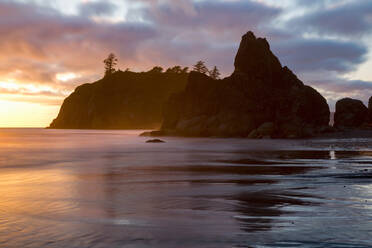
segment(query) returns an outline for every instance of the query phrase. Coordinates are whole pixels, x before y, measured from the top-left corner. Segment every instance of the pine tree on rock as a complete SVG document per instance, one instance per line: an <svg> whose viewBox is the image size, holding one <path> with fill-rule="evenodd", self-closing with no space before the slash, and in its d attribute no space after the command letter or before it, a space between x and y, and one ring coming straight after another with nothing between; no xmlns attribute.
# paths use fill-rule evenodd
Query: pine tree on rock
<svg viewBox="0 0 372 248"><path fill-rule="evenodd" d="M193 67L193 71L198 72L203 74L207 74L209 71L207 67L205 66L205 62L203 61L198 61Z"/></svg>
<svg viewBox="0 0 372 248"><path fill-rule="evenodd" d="M117 64L118 60L115 55L116 54L110 53L107 58L103 61L105 70L105 76L107 76L113 74L116 70L115 68Z"/></svg>
<svg viewBox="0 0 372 248"><path fill-rule="evenodd" d="M209 76L213 79L217 80L220 79L220 75L221 75L217 67L215 65L214 68L210 71L209 72Z"/></svg>

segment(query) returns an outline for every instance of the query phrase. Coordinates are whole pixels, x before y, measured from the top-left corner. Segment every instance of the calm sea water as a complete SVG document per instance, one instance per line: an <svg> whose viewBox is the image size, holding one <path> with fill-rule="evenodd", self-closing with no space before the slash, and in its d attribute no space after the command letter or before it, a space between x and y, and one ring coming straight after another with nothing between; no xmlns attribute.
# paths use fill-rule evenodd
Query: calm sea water
<svg viewBox="0 0 372 248"><path fill-rule="evenodd" d="M21 129L0 129L0 247L12 248L65 247L71 248L100 247L136 247L175 248L204 247L372 247L372 139L334 140L302 140L298 141L266 140L165 138L166 144L147 144L146 138L138 137L139 131L96 131Z"/></svg>

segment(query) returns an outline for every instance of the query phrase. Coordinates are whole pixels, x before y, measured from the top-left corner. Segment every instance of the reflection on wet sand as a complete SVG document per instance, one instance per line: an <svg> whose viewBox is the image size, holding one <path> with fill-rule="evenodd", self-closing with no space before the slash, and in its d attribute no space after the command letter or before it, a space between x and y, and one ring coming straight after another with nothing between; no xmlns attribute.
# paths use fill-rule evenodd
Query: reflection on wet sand
<svg viewBox="0 0 372 248"><path fill-rule="evenodd" d="M313 196L307 195L297 195L293 193L271 191L273 192L258 191L260 192L245 192L233 197L231 199L239 202L236 208L236 212L241 214L235 218L239 221L242 230L249 232L256 231L261 231L269 229L272 227L273 217L277 217L286 214L293 214L289 211L283 210L282 207L287 205L296 206L315 205L319 204L305 199L314 197ZM284 220L287 222L282 224L289 224L288 220Z"/></svg>
<svg viewBox="0 0 372 248"><path fill-rule="evenodd" d="M186 187L191 188L187 191L197 192L190 197L177 195L177 205L171 204L171 207L159 207L159 203L154 203L152 211L156 212L156 208L167 209L174 207L185 210L212 211L221 211L232 213L234 218L240 226L241 230L249 232L261 231L270 229L274 217L284 214L290 214L291 212L281 208L288 205L299 206L314 205L319 204L306 199L315 197L304 194L298 194L288 191L283 191L273 188L260 191L256 191L258 187L264 187L268 185L278 183L286 178L279 179L275 176L282 175L290 175L303 174L311 170L323 169L320 165L314 166L308 165L304 162L298 162L288 163L276 161L270 162L265 160L240 159L236 160L205 161L221 164L216 166L206 165L199 165L187 166L183 165L171 166L141 166L137 167L131 166L123 168L113 171L109 170L110 166L106 166L106 172L103 176L108 185L117 182L121 182L126 185L137 184L143 186L147 184L158 187L162 184L180 191L184 188L186 182ZM225 195L221 195L213 191L211 195L205 194L209 187L216 187L216 185L230 185L229 189ZM234 185L245 187L238 190L238 193L234 192ZM256 178L257 174L259 176L273 176L275 177ZM315 153L313 157L319 159L319 153ZM292 158L296 157L292 154L287 154ZM285 155L285 152L280 152L280 156ZM110 202L115 202L115 199L110 198ZM223 178L217 177L223 174ZM250 186L256 186L250 190ZM239 164L239 166L231 165L233 164ZM113 192L109 191L112 197ZM240 178L235 178L237 174ZM308 157L312 156L308 153ZM212 200L213 204L209 204ZM322 152L322 155L327 154Z"/></svg>
<svg viewBox="0 0 372 248"><path fill-rule="evenodd" d="M257 149L257 144L244 140L217 141L213 139L171 139L162 146L150 146L136 135L126 134L119 135L115 132L80 133L76 131L58 131L52 135L56 143L51 143L50 135L32 135L24 132L19 137L5 136L15 144L12 148L0 149L0 246L9 248L18 247L141 247L184 247L320 247L367 247L371 239L372 193L371 189L372 155L371 151L347 150L327 146L322 150L313 149L319 145L304 147L302 141L294 141L292 146L286 147L279 141L257 141L262 149ZM29 146L19 144L17 140L31 142Z"/></svg>
<svg viewBox="0 0 372 248"><path fill-rule="evenodd" d="M199 199L203 198L208 199L222 199L229 202L232 206L227 210L235 213L234 218L239 224L242 231L249 232L264 231L272 228L273 222L275 218L284 214L290 214L290 211L281 209L286 205L299 206L312 205L319 204L306 199L311 198L315 197L304 194L298 194L285 190L282 191L273 187L264 187L265 184L276 184L285 178L277 179L276 175L288 175L303 174L311 170L322 169L320 166L312 166L302 162L297 162L273 161L253 159L241 159L237 160L222 160L218 161L222 166L206 166L180 167L174 168L175 171L186 170L190 173L201 174L199 173L212 175L221 173L225 175L234 174L249 176L261 175L259 176L275 176L270 179L269 178L258 180L245 181L244 186L259 184L266 190L260 190L260 187L245 187L237 193L222 195L205 195L196 197ZM269 155L265 152L266 158L274 158L285 155L287 159L291 157L290 159L299 158L291 152L280 151ZM324 155L324 153L316 153L306 152L308 157L319 159L319 154ZM236 184L236 180L226 180L222 183ZM240 164L236 167L232 164ZM212 179L209 183L215 183ZM258 155L257 151L254 155Z"/></svg>
<svg viewBox="0 0 372 248"><path fill-rule="evenodd" d="M184 172L196 174L226 174L249 175L286 175L299 173L303 173L309 170L314 169L321 169L321 167L313 166L309 167L301 166L271 166L267 165L261 166L252 166L254 165L246 166L233 166L227 165L223 166L197 165L192 166L178 166L174 167L168 166L157 167L151 166L152 167L130 168L126 169L131 170L151 171L152 173L161 172L168 172L173 173L180 172L180 173ZM229 163L234 163L234 161L229 161Z"/></svg>

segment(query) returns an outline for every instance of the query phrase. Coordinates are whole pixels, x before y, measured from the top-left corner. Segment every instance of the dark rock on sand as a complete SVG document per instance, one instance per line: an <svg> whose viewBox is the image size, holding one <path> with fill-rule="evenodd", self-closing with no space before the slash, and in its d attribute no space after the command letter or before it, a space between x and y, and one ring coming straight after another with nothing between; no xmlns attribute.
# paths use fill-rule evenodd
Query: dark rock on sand
<svg viewBox="0 0 372 248"><path fill-rule="evenodd" d="M334 118L334 127L341 129L346 128L358 128L362 126L367 120L368 116L368 108L364 105L362 101L354 99L349 98L345 98L340 100L336 103L336 110Z"/></svg>
<svg viewBox="0 0 372 248"><path fill-rule="evenodd" d="M151 71L139 73L119 71L94 83L81 85L68 97L64 101L57 118L50 124L50 128L75 129L155 129L161 127L162 119L163 106L171 94L184 90L187 82L188 73L164 73Z"/></svg>
<svg viewBox="0 0 372 248"><path fill-rule="evenodd" d="M329 124L330 112L326 100L314 89L303 84L289 68L283 67L277 57L271 52L270 47L266 39L256 38L252 32L248 32L242 39L235 61L235 71L231 76L221 80L214 80L203 74L192 72L189 77L185 91L172 95L165 106L163 126L153 135L169 135L218 137L283 138L296 138L312 136L327 128Z"/></svg>
<svg viewBox="0 0 372 248"><path fill-rule="evenodd" d="M165 143L165 141L158 139L154 139L146 141L146 143Z"/></svg>
<svg viewBox="0 0 372 248"><path fill-rule="evenodd" d="M372 125L372 95L369 100L368 107L368 123Z"/></svg>

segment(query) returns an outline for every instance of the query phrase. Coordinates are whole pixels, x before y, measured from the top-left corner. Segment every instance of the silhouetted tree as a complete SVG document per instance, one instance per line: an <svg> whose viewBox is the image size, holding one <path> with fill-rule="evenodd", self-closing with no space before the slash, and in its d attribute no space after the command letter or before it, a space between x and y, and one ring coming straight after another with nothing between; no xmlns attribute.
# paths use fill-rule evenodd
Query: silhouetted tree
<svg viewBox="0 0 372 248"><path fill-rule="evenodd" d="M152 73L162 73L163 72L163 68L158 66L153 67L149 72Z"/></svg>
<svg viewBox="0 0 372 248"><path fill-rule="evenodd" d="M105 64L105 76L111 75L112 74L116 71L115 67L117 64L118 60L114 54L112 53L108 54L110 55L102 62Z"/></svg>
<svg viewBox="0 0 372 248"><path fill-rule="evenodd" d="M205 74L208 73L209 70L208 69L205 65L205 62L203 61L198 61L193 67L193 71L194 71Z"/></svg>
<svg viewBox="0 0 372 248"><path fill-rule="evenodd" d="M189 67L185 67L182 69L182 73L188 73L189 71Z"/></svg>
<svg viewBox="0 0 372 248"><path fill-rule="evenodd" d="M215 65L214 68L210 71L209 72L209 76L214 79L216 79L214 80L220 79L220 75L221 75L217 67Z"/></svg>

